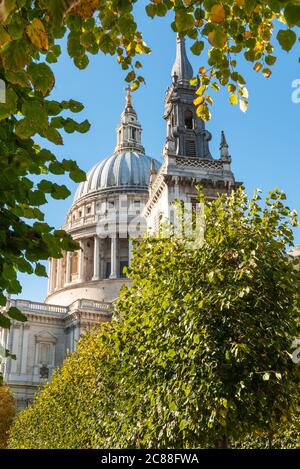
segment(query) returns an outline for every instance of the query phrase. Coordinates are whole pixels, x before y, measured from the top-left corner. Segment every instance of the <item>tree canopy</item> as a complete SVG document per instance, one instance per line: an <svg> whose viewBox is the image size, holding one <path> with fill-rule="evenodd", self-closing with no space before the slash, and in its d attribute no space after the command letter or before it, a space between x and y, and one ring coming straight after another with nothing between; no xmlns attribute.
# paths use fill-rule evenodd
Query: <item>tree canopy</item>
<svg viewBox="0 0 300 469"><path fill-rule="evenodd" d="M132 265L128 272L133 284L123 289L117 301L115 319L81 338L76 352L68 356L61 370L57 371L52 381L37 397L34 403L16 418L10 436L10 448L190 448L223 446L243 441L253 435L266 435L267 442L289 423L298 410L299 366L292 361L292 342L299 334L299 303L300 281L297 261L286 256L286 248L293 243L292 225L296 224L295 214L284 204L285 195L278 190L271 192L263 205L258 191L250 201L241 188L236 192L205 204L205 235L202 243L191 235L194 244L189 244L175 232L164 227L160 237L136 240Z"/></svg>

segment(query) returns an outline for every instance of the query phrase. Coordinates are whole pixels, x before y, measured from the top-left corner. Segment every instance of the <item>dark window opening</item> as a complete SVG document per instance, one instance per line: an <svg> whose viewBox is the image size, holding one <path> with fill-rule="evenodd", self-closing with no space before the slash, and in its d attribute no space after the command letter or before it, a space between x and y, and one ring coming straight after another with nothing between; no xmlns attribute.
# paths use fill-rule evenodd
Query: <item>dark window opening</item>
<svg viewBox="0 0 300 469"><path fill-rule="evenodd" d="M186 110L184 114L184 118L185 126L186 129L193 129L193 115L192 111L188 110Z"/></svg>
<svg viewBox="0 0 300 469"><path fill-rule="evenodd" d="M134 128L132 128L132 139L135 140L136 138L136 129Z"/></svg>
<svg viewBox="0 0 300 469"><path fill-rule="evenodd" d="M196 155L196 150L195 141L191 140L187 140L186 143L186 155L188 156L195 157Z"/></svg>
<svg viewBox="0 0 300 469"><path fill-rule="evenodd" d="M105 277L107 280L110 276L111 272L111 262L106 262L106 273Z"/></svg>

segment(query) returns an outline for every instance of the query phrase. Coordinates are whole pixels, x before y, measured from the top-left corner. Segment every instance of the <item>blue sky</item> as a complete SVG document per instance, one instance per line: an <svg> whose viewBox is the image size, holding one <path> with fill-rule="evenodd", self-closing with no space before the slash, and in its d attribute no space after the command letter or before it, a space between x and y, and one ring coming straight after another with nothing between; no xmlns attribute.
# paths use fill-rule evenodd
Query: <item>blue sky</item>
<svg viewBox="0 0 300 469"><path fill-rule="evenodd" d="M300 79L300 67L297 59L300 47L298 43L296 51L288 54L278 49L279 59L273 68L273 75L268 80L252 71L252 64L242 61L240 69L247 81L250 103L248 111L244 114L237 107L229 104L227 91L213 94L214 102L212 120L205 126L212 133L211 150L213 156L218 158L221 129L225 131L232 158L232 168L238 181L243 181L249 195L256 188L262 189L265 194L274 187L278 187L286 193L288 205L300 212L300 104L293 104L291 97L293 91L292 82L296 79ZM115 144L115 130L124 106L125 73L121 70L114 57L101 55L90 57L90 63L87 69L82 71L76 69L71 60L64 52L58 63L53 66L56 77L56 83L51 96L55 99L75 99L84 103L86 109L76 116L83 120L87 117L91 124L91 130L86 134L64 134L64 147L48 146L61 158L71 158L76 160L82 169L87 170L98 161L112 154ZM133 102L143 129L143 142L147 154L160 160L165 138L165 123L162 117L164 94L171 81L170 72L175 56L175 34L170 27L170 18L157 18L153 20L147 17L143 9L143 2L138 2L138 24L144 35L145 40L153 51L149 56L140 58L143 64L142 73L146 80L146 86L142 86L134 95ZM43 302L47 288L47 280L33 276L19 275L23 287L22 298ZM64 201L51 200L43 207L49 224L58 227L64 223L67 212L72 202L73 195ZM192 42L187 41L187 51L194 70L205 64L206 56L194 57L188 49ZM74 195L76 184L61 176L60 181L65 183ZM300 228L295 229L296 242L300 244Z"/></svg>

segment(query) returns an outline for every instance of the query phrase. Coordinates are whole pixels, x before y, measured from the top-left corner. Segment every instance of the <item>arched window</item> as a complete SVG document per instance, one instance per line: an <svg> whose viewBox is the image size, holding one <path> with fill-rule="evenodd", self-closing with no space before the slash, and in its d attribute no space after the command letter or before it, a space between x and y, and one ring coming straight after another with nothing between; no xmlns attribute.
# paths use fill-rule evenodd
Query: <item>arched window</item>
<svg viewBox="0 0 300 469"><path fill-rule="evenodd" d="M186 129L193 129L193 115L192 111L188 110L186 110L184 114L184 118L185 126Z"/></svg>

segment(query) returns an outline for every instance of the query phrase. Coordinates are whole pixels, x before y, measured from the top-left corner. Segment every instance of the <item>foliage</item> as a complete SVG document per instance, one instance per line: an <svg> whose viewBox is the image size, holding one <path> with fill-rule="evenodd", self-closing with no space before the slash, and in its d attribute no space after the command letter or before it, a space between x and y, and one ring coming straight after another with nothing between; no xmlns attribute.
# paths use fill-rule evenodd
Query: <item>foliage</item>
<svg viewBox="0 0 300 469"><path fill-rule="evenodd" d="M248 92L245 86L245 80L239 71L239 60L242 56L248 61L255 72L261 73L267 78L272 74L271 68L278 59L273 50L277 42L284 51L288 52L296 45L298 30L300 23L300 6L298 0L151 0L145 4L146 14L151 18L162 17L171 12L171 28L182 36L186 35L193 40L191 49L194 54L200 56L204 49L208 52L206 68L201 66L198 71L200 76L194 78L192 83L197 84L199 79L198 93L202 99L196 103L198 115L206 121L210 116L208 106L214 103L208 91L217 91L222 87L227 87L230 104L239 104L242 111L246 111L248 104ZM136 54L151 52L137 28L134 6L137 0L111 0L107 3L96 0L55 0L35 2L27 1L6 0L3 7L2 20L8 21L11 15L15 18L9 29L0 30L0 38L3 43L9 42L9 38L24 39L23 32L32 44L45 54L49 63L56 62L60 49L49 40L49 35L58 38L64 35L68 27L68 51L76 66L83 69L90 63L87 53L96 54L100 51L117 56L118 61L124 70L130 70L125 79L132 84L132 89L136 90L144 81L144 77L138 73L142 65L140 61L135 59ZM29 25L20 14L20 6L30 11L29 19L33 21ZM22 46L16 60L20 63L24 62L25 44L21 42ZM25 75L18 73L15 79L25 82ZM46 78L50 87L52 80L50 76Z"/></svg>
<svg viewBox="0 0 300 469"><path fill-rule="evenodd" d="M291 360L291 343L299 334L299 276L295 269L296 262L285 256L286 249L293 241L291 223L296 224L295 216L283 202L285 195L278 190L272 191L262 207L258 191L250 201L242 190L205 204L205 238L203 244L192 238L194 245L170 230L169 237L145 238L135 244L135 253L129 274L132 281L131 287L124 287L116 304L117 319L80 339L76 353L70 355L51 383L38 396L34 404L19 415L15 421L10 435L10 447L17 448L89 448L127 448L138 447L172 448L213 447L227 440L241 442L251 433L271 435L290 422L297 406L300 367Z"/></svg>
<svg viewBox="0 0 300 469"><path fill-rule="evenodd" d="M12 423L13 418L15 415L15 403L11 392L8 386L4 385L0 387L0 449L3 449L7 447L8 433L10 427Z"/></svg>
<svg viewBox="0 0 300 469"><path fill-rule="evenodd" d="M240 443L236 443L234 447L236 448L249 449L255 448L264 449L300 449L300 440L299 417L299 413L297 413L295 417L291 423L285 426L284 425L277 429L277 431L270 438L267 434L257 435L252 435L248 436Z"/></svg>

